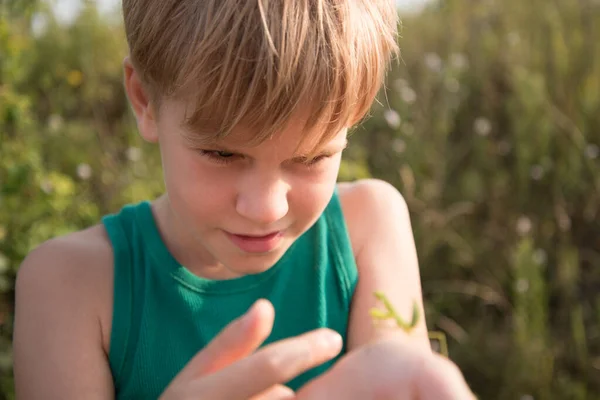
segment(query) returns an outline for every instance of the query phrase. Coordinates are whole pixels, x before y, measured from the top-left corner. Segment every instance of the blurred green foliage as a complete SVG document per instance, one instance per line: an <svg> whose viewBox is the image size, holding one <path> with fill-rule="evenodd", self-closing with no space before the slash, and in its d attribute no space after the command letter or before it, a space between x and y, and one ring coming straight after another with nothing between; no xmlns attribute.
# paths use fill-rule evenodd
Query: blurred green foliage
<svg viewBox="0 0 600 400"><path fill-rule="evenodd" d="M432 4L419 14L403 16L402 59L390 74L386 87L368 120L355 130L341 169L341 180L372 176L388 180L401 190L411 210L421 266L429 329L447 333L451 358L458 364L481 399L600 399L600 60L600 2L596 0L447 0ZM97 223L100 216L130 202L156 196L163 188L158 152L140 140L123 91L121 65L127 49L119 16L102 16L88 4L72 24L59 24L45 4L34 0L11 0L0 4L0 396L12 399L11 344L14 278L20 263L30 249L48 238Z"/></svg>

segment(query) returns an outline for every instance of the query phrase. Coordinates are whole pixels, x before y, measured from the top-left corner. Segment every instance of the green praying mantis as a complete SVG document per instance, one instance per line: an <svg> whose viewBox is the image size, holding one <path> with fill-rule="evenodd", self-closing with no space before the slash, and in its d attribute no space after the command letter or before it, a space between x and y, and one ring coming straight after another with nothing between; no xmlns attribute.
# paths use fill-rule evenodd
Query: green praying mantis
<svg viewBox="0 0 600 400"><path fill-rule="evenodd" d="M403 319L397 312L387 297L383 292L378 291L373 294L382 303L385 309L384 310L376 308L371 309L370 313L374 321L393 319L397 326L402 329L407 333L411 333L418 323L420 318L420 312L417 301L413 301L412 317L409 322ZM429 340L438 343L438 352L448 358L448 349L446 337L443 332L433 331L434 332L428 332Z"/></svg>

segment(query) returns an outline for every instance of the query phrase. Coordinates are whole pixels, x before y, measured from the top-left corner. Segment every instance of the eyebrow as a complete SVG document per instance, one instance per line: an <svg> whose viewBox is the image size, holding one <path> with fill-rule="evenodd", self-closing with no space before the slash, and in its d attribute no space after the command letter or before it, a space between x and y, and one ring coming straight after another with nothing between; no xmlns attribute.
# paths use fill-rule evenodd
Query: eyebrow
<svg viewBox="0 0 600 400"><path fill-rule="evenodd" d="M331 153L333 154L344 150L348 145L348 141L346 137L343 142L339 143L331 144L320 149L314 152L315 153Z"/></svg>
<svg viewBox="0 0 600 400"><path fill-rule="evenodd" d="M290 160L296 160L306 158L309 156L318 155L332 155L342 151L347 148L349 143L346 137L343 142L334 144L330 144L318 150L311 153L302 154L302 153L294 155ZM220 151L231 153L247 157L252 157L247 154L236 150L226 145L214 144L209 144L211 145L206 145L206 147L218 149Z"/></svg>

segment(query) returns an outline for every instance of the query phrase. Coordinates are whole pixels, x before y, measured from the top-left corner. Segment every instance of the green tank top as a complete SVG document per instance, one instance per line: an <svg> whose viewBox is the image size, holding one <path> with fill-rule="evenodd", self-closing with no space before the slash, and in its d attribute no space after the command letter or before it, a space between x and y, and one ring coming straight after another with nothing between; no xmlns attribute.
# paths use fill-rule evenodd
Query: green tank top
<svg viewBox="0 0 600 400"><path fill-rule="evenodd" d="M103 222L114 250L114 300L109 358L117 399L156 399L188 361L230 322L244 313L259 298L270 299L275 309L274 329L265 344L322 327L328 327L340 333L345 343L350 303L357 280L357 270L338 196L337 189L326 209L314 225L293 244L275 266L265 272L229 280L209 280L198 277L176 261L164 244L154 219L149 202L127 205L118 212L104 217ZM286 384L295 390L333 365L337 358L297 377Z"/></svg>

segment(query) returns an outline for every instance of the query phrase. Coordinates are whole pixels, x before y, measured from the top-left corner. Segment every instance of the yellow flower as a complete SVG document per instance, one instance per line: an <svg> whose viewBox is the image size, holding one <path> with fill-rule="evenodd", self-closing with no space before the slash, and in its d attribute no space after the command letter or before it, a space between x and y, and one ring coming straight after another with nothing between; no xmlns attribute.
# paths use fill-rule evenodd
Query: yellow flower
<svg viewBox="0 0 600 400"><path fill-rule="evenodd" d="M82 85L81 84L83 80L83 75L81 71L77 70L71 70L67 75L67 81L70 86L76 87L80 85Z"/></svg>

